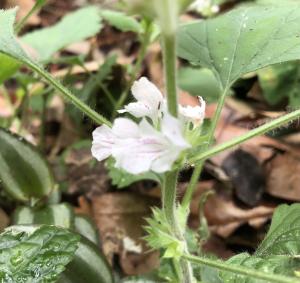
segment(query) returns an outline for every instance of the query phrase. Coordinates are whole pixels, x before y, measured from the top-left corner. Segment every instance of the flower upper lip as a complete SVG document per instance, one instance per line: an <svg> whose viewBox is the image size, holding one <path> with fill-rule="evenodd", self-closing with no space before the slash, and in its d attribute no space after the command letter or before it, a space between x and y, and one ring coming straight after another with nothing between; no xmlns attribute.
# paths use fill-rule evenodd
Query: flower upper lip
<svg viewBox="0 0 300 283"><path fill-rule="evenodd" d="M200 105L195 107L179 105L179 119L170 115L167 109L167 104L158 88L143 76L141 79L135 82L132 88L132 92L137 101L129 104L119 111L120 113L128 112L137 118L143 118L138 124L127 118L118 118L114 121L112 129L104 125L96 129L93 133L92 155L100 161L112 156L116 161L115 166L123 169L130 173L135 174L151 171L162 173L171 170L174 163L179 157L183 151L191 147L183 135L184 124L191 121L195 124L203 123L205 108L205 101L199 96ZM147 120L152 119L152 124Z"/></svg>

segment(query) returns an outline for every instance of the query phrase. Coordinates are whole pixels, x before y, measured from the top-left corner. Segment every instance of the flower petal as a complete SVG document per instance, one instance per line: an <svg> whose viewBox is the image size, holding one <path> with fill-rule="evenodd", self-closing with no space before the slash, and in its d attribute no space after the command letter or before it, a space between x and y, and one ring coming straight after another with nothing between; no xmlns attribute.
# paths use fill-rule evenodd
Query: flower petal
<svg viewBox="0 0 300 283"><path fill-rule="evenodd" d="M112 131L116 137L117 137L120 139L130 138L130 139L139 137L139 129L137 124L131 120L127 118L119 118L115 119L112 129Z"/></svg>
<svg viewBox="0 0 300 283"><path fill-rule="evenodd" d="M153 162L151 168L154 172L159 173L163 173L171 170L172 168L173 163L175 162L178 157L180 153L180 151L168 150L167 152L155 160Z"/></svg>
<svg viewBox="0 0 300 283"><path fill-rule="evenodd" d="M189 148L190 144L184 139L182 132L182 128L179 120L175 118L168 113L164 113L164 116L162 120L162 132L172 143L173 144L182 148L182 149Z"/></svg>
<svg viewBox="0 0 300 283"><path fill-rule="evenodd" d="M91 151L93 156L99 161L101 161L109 157L112 153L112 149L115 143L115 138L116 138L112 131L108 126L104 125L103 126L96 128L93 133L93 141Z"/></svg>
<svg viewBox="0 0 300 283"><path fill-rule="evenodd" d="M155 111L152 110L150 106L142 102L138 102L131 103L124 107L125 108L118 111L120 113L125 113L127 112L134 116L138 118L144 117L146 116L151 117L153 116Z"/></svg>
<svg viewBox="0 0 300 283"><path fill-rule="evenodd" d="M149 81L146 77L141 77L138 81L134 82L134 83L131 90L133 95L137 100L138 101L146 102L150 105L154 107L158 107L160 103L163 99L163 95L155 85Z"/></svg>
<svg viewBox="0 0 300 283"><path fill-rule="evenodd" d="M182 118L186 121L190 121L193 122L194 125L201 125L205 117L205 112L206 104L202 97L198 96L200 106L185 106L179 105L179 113Z"/></svg>

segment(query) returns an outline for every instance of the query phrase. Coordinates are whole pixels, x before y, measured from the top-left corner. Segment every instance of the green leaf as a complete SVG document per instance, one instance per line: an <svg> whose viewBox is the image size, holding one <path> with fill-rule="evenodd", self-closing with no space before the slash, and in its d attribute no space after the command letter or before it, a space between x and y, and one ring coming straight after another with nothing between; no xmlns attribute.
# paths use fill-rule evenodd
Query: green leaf
<svg viewBox="0 0 300 283"><path fill-rule="evenodd" d="M103 10L105 11L101 11L101 15L105 20L109 22L110 25L124 32L128 32L129 31L137 33L142 33L143 31L142 25L136 20L132 17L126 15L125 13L116 11L108 10Z"/></svg>
<svg viewBox="0 0 300 283"><path fill-rule="evenodd" d="M270 256L262 258L261 257L251 256L247 253L243 253L233 257L226 262L233 265L237 265L241 266L271 274L271 273L283 275L291 277L295 277L296 276L295 272L300 268L300 259L294 259L287 256L284 257L280 256ZM267 281L263 280L254 279L249 277L238 275L228 272L221 272L220 277L222 278L224 283L238 282L239 283L264 283Z"/></svg>
<svg viewBox="0 0 300 283"><path fill-rule="evenodd" d="M30 226L12 226L0 235L0 282L8 282L53 283L57 281L59 274L63 272L67 264L73 259L80 237L67 230L53 226L42 226L38 227Z"/></svg>
<svg viewBox="0 0 300 283"><path fill-rule="evenodd" d="M294 204L290 206L288 205L282 205L277 208L274 214L270 228L265 238L258 248L255 254L258 256L275 255L287 255L290 257L297 257L300 253L300 244L299 240L300 234L300 204Z"/></svg>
<svg viewBox="0 0 300 283"><path fill-rule="evenodd" d="M13 34L14 34L14 32L13 28L17 9L15 8L16 9L4 10L0 10L0 52L1 52L10 56L22 62L29 58L18 43L16 39Z"/></svg>
<svg viewBox="0 0 300 283"><path fill-rule="evenodd" d="M101 115L93 110L87 105L83 103L72 93L66 88L50 74L44 70L41 66L32 60L25 52L21 47L14 35L14 22L16 14L16 9L11 9L9 10L0 10L0 53L3 53L23 63L31 69L35 71L58 91L63 97L71 102L91 119L100 124L105 124L110 126L112 124ZM47 49L46 40L43 43L43 49ZM81 25L80 26L77 22L73 25L82 29ZM80 35L83 33L79 32L77 33ZM69 27L73 30L74 27Z"/></svg>
<svg viewBox="0 0 300 283"><path fill-rule="evenodd" d="M270 228L265 238L258 248L255 254L251 257L248 253L243 253L235 256L228 260L227 263L246 267L269 273L284 275L292 277L295 277L300 267L300 260L299 256L300 250L300 244L299 240L300 232L300 204L295 204L291 205L280 205L275 211ZM240 283L262 283L265 281L260 281L245 276L235 275L229 272L221 272L220 275L224 282L225 283L234 282L236 281Z"/></svg>
<svg viewBox="0 0 300 283"><path fill-rule="evenodd" d="M196 65L200 65L207 68L211 69L220 82L223 89L227 89L239 78L243 75L269 65L297 59L300 59L300 29L299 25L300 15L299 5L290 5L275 7L264 5L245 7L241 7L214 19L205 20L183 25L180 29L178 35L178 55Z"/></svg>
<svg viewBox="0 0 300 283"><path fill-rule="evenodd" d="M114 281L111 269L102 253L100 251L98 246L90 241L86 238L82 237L77 250L76 251L75 256L73 260L67 267L65 271L62 275L58 283L113 283Z"/></svg>
<svg viewBox="0 0 300 283"><path fill-rule="evenodd" d="M75 221L74 226L75 224L75 230L80 234L84 236L92 242L97 245L100 246L99 235L97 228L95 225L95 224L89 217L82 215L76 215L74 221Z"/></svg>
<svg viewBox="0 0 300 283"><path fill-rule="evenodd" d="M20 63L17 61L11 58L6 55L2 54L0 54L0 71L1 69L0 76L0 85L6 80L16 73L20 66Z"/></svg>
<svg viewBox="0 0 300 283"><path fill-rule="evenodd" d="M263 96L270 105L275 105L281 102L286 98L290 99L289 100L289 105L295 108L300 106L300 66L298 62L286 62L288 63L279 64L267 67L258 71L259 82L261 87Z"/></svg>
<svg viewBox="0 0 300 283"><path fill-rule="evenodd" d="M53 225L69 229L74 229L74 217L75 217L73 209L69 204L65 203L59 204L49 205L45 207L39 208L32 208L24 206L17 208L13 215L13 224L15 225L38 224Z"/></svg>
<svg viewBox="0 0 300 283"><path fill-rule="evenodd" d="M139 181L146 180L151 180L160 183L160 179L158 175L152 172L149 172L137 175L130 174L128 173L124 170L117 168L114 166L115 162L113 159L108 159L106 163L106 167L109 171L109 177L111 178L112 182L113 185L118 187L120 189L127 187L132 184Z"/></svg>
<svg viewBox="0 0 300 283"><path fill-rule="evenodd" d="M174 258L179 259L183 252L184 248L182 241L179 240L173 235L171 226L167 220L165 214L161 209L157 208L152 209L153 214L153 218L146 218L148 225L143 228L147 231L147 235L145 238L149 246L157 250L164 250L163 258ZM176 216L178 219L179 224L182 231L185 229L186 221L186 211L179 205L176 210Z"/></svg>
<svg viewBox="0 0 300 283"><path fill-rule="evenodd" d="M45 160L33 146L27 142L21 137L13 134L5 130L0 128L0 175L1 185L9 195L11 195L15 200L27 202L33 199L38 200L46 197L51 193L54 188L54 182L53 177Z"/></svg>
<svg viewBox="0 0 300 283"><path fill-rule="evenodd" d="M78 10L65 16L60 22L53 26L29 33L22 37L22 41L35 49L38 53L39 57L39 61L45 61L50 59L53 54L65 47L73 43L78 42L95 35L99 32L102 27L101 20L100 12L98 8L94 6L85 7Z"/></svg>
<svg viewBox="0 0 300 283"><path fill-rule="evenodd" d="M186 67L180 69L178 74L179 78L179 85L181 89L188 92L194 96L202 96L206 102L211 103L216 101L219 99L221 92L218 81L215 77L211 70L203 68L194 68Z"/></svg>

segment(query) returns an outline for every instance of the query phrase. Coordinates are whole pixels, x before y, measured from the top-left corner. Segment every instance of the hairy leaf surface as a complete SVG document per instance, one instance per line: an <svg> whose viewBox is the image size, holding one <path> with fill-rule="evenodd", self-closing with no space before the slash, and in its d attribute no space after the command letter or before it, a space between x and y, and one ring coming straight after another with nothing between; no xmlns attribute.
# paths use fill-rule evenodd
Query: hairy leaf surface
<svg viewBox="0 0 300 283"><path fill-rule="evenodd" d="M251 6L241 7L214 19L196 22L184 25L180 29L178 36L179 42L178 55L194 64L203 66L211 69L219 80L223 89L227 88L240 77L245 74L269 65L297 59L300 58L300 8L299 4L290 4L285 6Z"/></svg>
<svg viewBox="0 0 300 283"><path fill-rule="evenodd" d="M56 282L60 273L64 271L66 265L73 259L80 237L67 230L53 226L42 226L38 227L30 226L12 226L0 235L0 281L10 283L16 282L49 283Z"/></svg>

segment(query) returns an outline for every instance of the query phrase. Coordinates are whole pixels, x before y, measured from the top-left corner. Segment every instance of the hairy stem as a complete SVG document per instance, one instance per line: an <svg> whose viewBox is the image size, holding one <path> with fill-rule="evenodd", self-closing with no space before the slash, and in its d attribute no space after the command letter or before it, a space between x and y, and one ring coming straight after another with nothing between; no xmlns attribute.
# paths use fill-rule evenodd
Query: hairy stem
<svg viewBox="0 0 300 283"><path fill-rule="evenodd" d="M99 124L106 124L106 125L111 127L111 122L109 121L101 115L92 109L86 104L84 103L79 99L70 91L59 82L55 79L52 76L52 75L43 70L41 67L34 63L29 60L24 60L24 63L30 68L35 71L60 93L64 96L63 97L72 103L80 110L84 113L90 118L94 121Z"/></svg>
<svg viewBox="0 0 300 283"><path fill-rule="evenodd" d="M203 168L205 159L200 161L200 162L195 168L192 175L190 182L188 186L182 202L182 205L185 210L188 210L191 201L197 184ZM218 103L218 105L216 111L212 120L212 123L208 134L208 138L207 149L211 146L212 143L214 138L214 134L222 111L229 88L226 88L223 92Z"/></svg>
<svg viewBox="0 0 300 283"><path fill-rule="evenodd" d="M176 59L176 28L173 23L177 21L177 15L174 11L174 3L169 0L162 1L162 9L157 13L164 16L164 19L160 19L162 27L162 43L164 67L164 72L167 97L168 110L173 117L178 117L178 105L177 82ZM165 173L164 187L163 185L162 198L163 210L166 218L171 227L172 231L170 231L176 238L182 242L186 253L188 253L187 245L184 236L184 231L182 231L178 222L177 215L176 194L176 190L178 175L178 171ZM181 257L180 262L180 270L178 270L178 276L181 283L193 283L193 271L190 263ZM163 27L163 22L165 23Z"/></svg>
<svg viewBox="0 0 300 283"><path fill-rule="evenodd" d="M141 44L141 48L139 52L137 60L132 72L131 73L129 81L126 88L122 94L121 95L115 106L115 110L113 115L115 115L116 111L120 109L124 104L129 94L131 86L136 79L141 69L143 61L145 57L149 43L150 43L151 27L151 22L148 22L145 30L145 34L143 36Z"/></svg>
<svg viewBox="0 0 300 283"><path fill-rule="evenodd" d="M254 129L239 137L233 139L227 142L225 142L210 149L196 156L190 160L188 161L192 164L199 162L201 162L227 149L231 148L244 142L256 136L261 135L279 127L288 123L300 117L300 109L299 109L278 118L274 119L274 120Z"/></svg>
<svg viewBox="0 0 300 283"><path fill-rule="evenodd" d="M176 206L176 190L178 175L178 171L174 171L165 174L165 178L163 187L162 196L163 210L167 220L171 227L172 231L170 231L176 238L182 242L185 247L185 252L188 252L187 247L183 233L181 230L178 220L178 216L176 212L177 211ZM177 269L177 271L180 282L185 283L189 283L193 282L193 273L192 268L189 262L184 259L180 259L180 270Z"/></svg>
<svg viewBox="0 0 300 283"><path fill-rule="evenodd" d="M40 9L46 4L46 0L38 0L32 8L20 21L16 26L15 29L16 34L18 34L22 29L28 20L34 13Z"/></svg>
<svg viewBox="0 0 300 283"><path fill-rule="evenodd" d="M265 280L266 282L279 283L299 283L299 279L294 278L280 275L276 274L271 274L248 268L250 267L245 267L237 266L223 262L201 257L194 256L187 254L186 253L183 257L188 260L195 263L202 265L213 267L219 270L230 272L237 274L243 275L262 280Z"/></svg>
<svg viewBox="0 0 300 283"><path fill-rule="evenodd" d="M164 35L162 41L163 50L164 56L164 72L166 88L167 98L168 109L171 115L178 117L178 98L177 85L176 56L176 37L171 35Z"/></svg>

